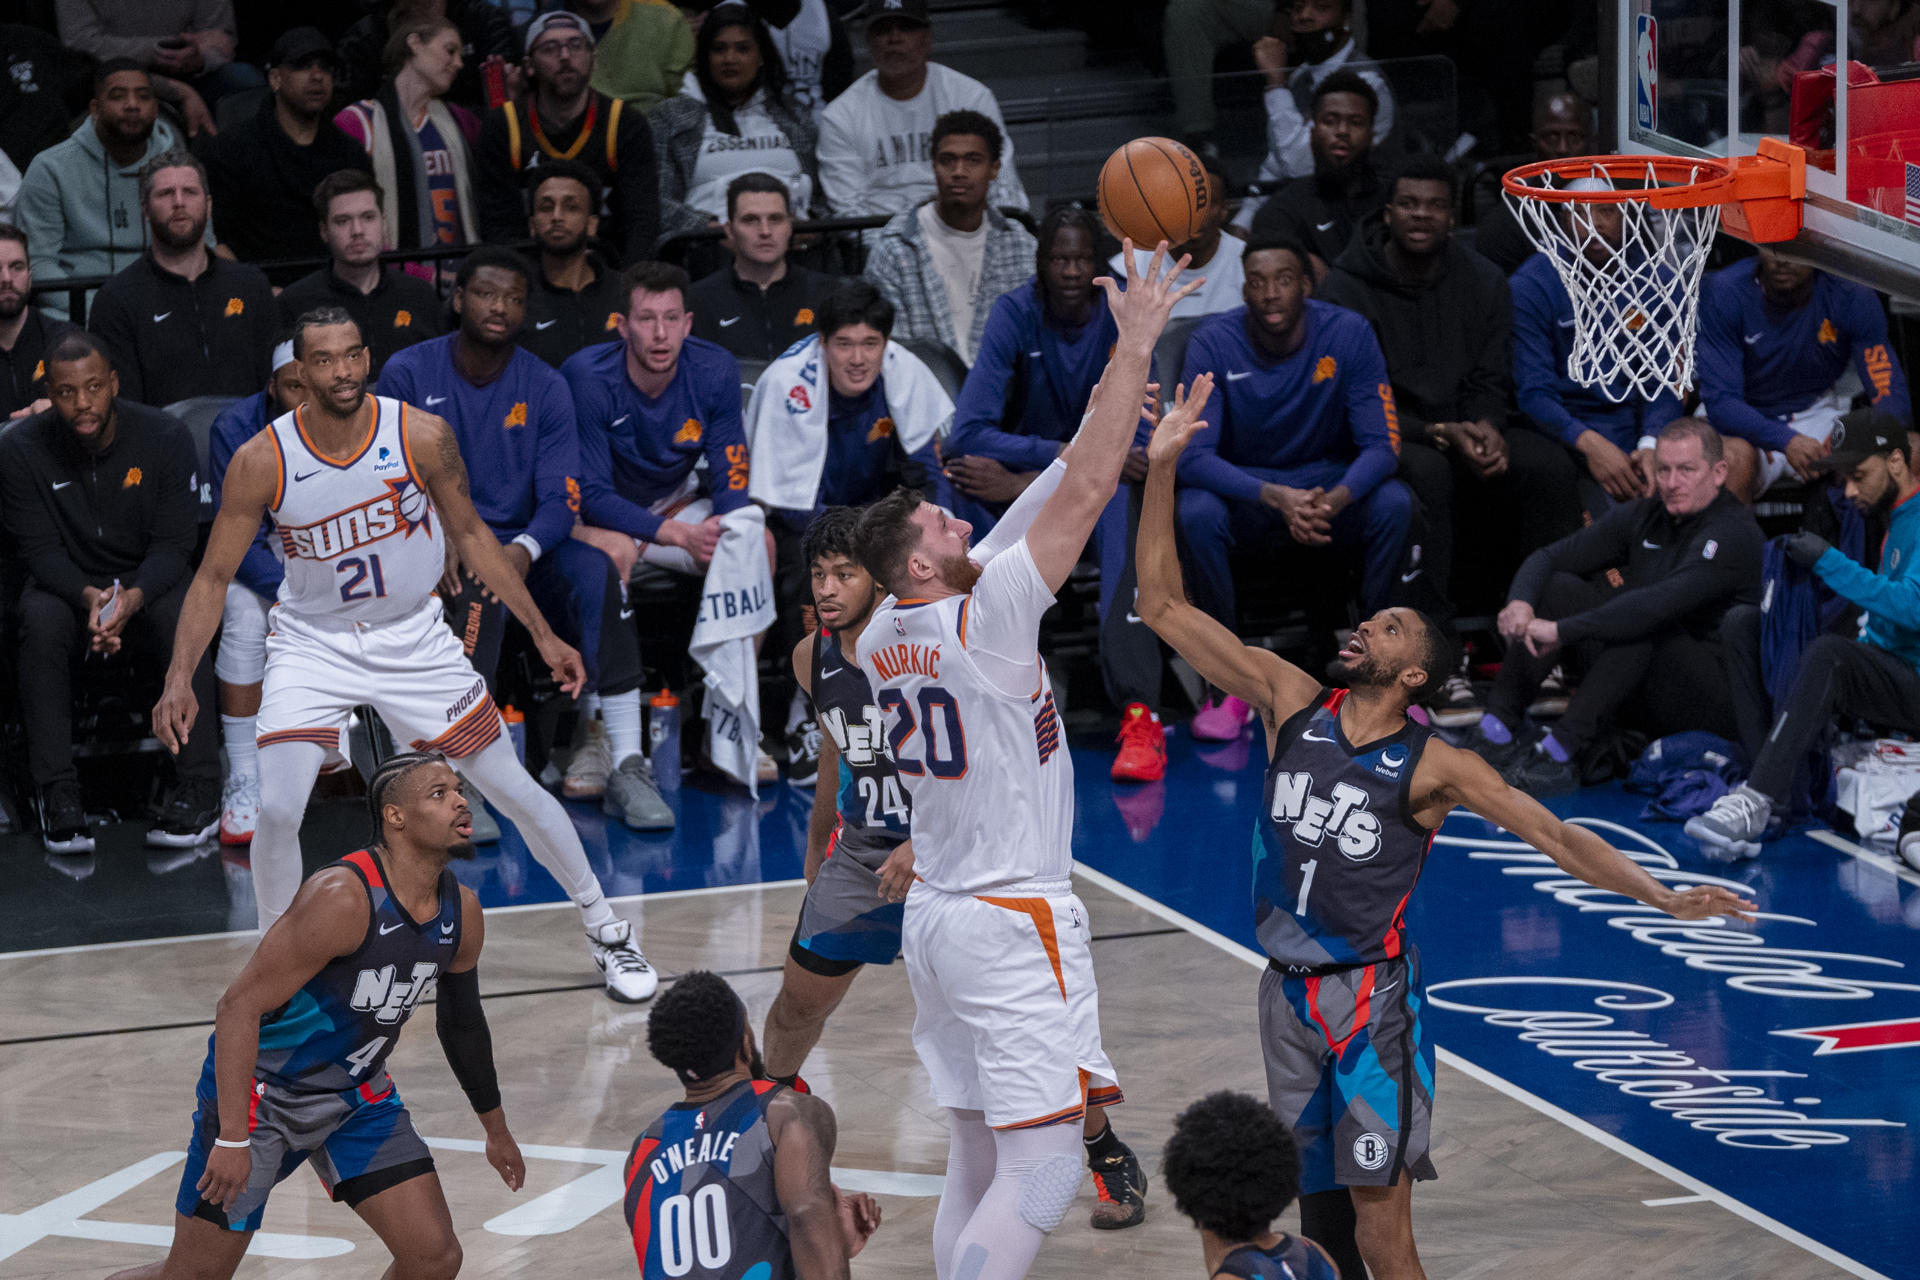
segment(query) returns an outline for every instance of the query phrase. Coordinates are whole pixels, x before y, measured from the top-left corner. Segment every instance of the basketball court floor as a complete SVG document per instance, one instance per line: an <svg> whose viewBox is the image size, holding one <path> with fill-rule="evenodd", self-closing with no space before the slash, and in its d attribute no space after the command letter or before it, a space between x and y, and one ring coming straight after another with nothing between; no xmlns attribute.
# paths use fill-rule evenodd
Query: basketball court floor
<svg viewBox="0 0 1920 1280"><path fill-rule="evenodd" d="M1765 915L1752 927L1683 926L1565 881L1539 855L1460 815L1437 843L1413 912L1440 1061L1435 1127L1438 1179L1415 1197L1422 1252L1433 1277L1913 1277L1920 1233L1910 1209L1920 1097L1909 1081L1920 1040L1920 877L1826 833L1783 840L1759 863L1709 869L1673 826L1640 822L1640 798L1596 789L1559 805L1677 884L1717 872L1756 896ZM86 864L54 865L20 837L8 841L11 885L0 910L0 1192L0 1277L94 1276L159 1258L167 1240L192 1095L218 994L250 950L251 889L244 863L215 853L148 862L133 826L121 826ZM636 1133L678 1090L644 1049L645 1010L610 1003L593 973L571 908L513 835L460 870L491 909L483 977L508 1117L528 1162L528 1186L508 1193L480 1155L479 1132L426 1023L405 1035L391 1069L439 1161L471 1276L634 1275L620 1208L620 1164ZM1248 889L1250 833L1265 752L1253 741L1202 750L1175 734L1168 781L1139 789L1108 784L1103 744L1078 744L1080 892L1093 916L1106 1036L1129 1098L1115 1120L1153 1172L1176 1111L1215 1087L1262 1092ZM779 785L760 801L687 787L677 835L641 838L572 806L599 873L666 976L703 966L728 974L760 1021L774 993L796 909L807 794ZM902 966L865 973L830 1026L806 1073L840 1117L836 1180L879 1197L887 1221L853 1269L862 1276L930 1276L930 1230L944 1156L944 1126L910 1046L911 1002ZM303 1172L281 1186L241 1275L281 1280L371 1276L386 1265L379 1241ZM1040 1255L1036 1277L1199 1276L1198 1242L1155 1180L1146 1224L1119 1234L1090 1229L1091 1187ZM310 866L355 846L365 830L355 804L318 803L305 831Z"/></svg>

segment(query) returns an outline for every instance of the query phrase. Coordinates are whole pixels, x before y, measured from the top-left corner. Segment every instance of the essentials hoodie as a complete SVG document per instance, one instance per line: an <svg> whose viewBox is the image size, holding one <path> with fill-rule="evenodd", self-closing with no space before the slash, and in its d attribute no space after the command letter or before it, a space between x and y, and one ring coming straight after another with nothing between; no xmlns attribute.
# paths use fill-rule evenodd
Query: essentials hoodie
<svg viewBox="0 0 1920 1280"><path fill-rule="evenodd" d="M32 269L37 284L44 285L68 278L109 275L137 261L147 248L147 229L138 198L138 174L145 162L177 145L176 134L164 119L157 120L143 156L125 167L112 164L89 116L63 141L34 156L23 178L16 219L28 236ZM48 311L65 319L67 298L56 293L43 296Z"/></svg>
<svg viewBox="0 0 1920 1280"><path fill-rule="evenodd" d="M1500 427L1506 423L1511 395L1511 298L1507 283L1496 267L1451 239L1443 248L1441 269L1425 280L1405 280L1390 268L1386 255L1388 235L1384 221L1377 216L1363 224L1314 295L1322 300L1355 310L1370 322L1385 356L1403 433L1418 440L1430 423L1483 420Z"/></svg>

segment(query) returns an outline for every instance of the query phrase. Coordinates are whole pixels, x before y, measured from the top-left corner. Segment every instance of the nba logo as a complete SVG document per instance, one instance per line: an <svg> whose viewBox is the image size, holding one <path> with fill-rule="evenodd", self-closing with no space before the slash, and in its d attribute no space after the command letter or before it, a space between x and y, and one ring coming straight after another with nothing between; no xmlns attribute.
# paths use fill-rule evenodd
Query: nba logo
<svg viewBox="0 0 1920 1280"><path fill-rule="evenodd" d="M1654 16L1643 14L1636 17L1636 38L1634 56L1635 86L1635 124L1637 128L1650 131L1657 129L1658 61L1657 52L1657 24Z"/></svg>
<svg viewBox="0 0 1920 1280"><path fill-rule="evenodd" d="M895 617L892 621L897 634L903 637L908 633L901 618Z"/></svg>

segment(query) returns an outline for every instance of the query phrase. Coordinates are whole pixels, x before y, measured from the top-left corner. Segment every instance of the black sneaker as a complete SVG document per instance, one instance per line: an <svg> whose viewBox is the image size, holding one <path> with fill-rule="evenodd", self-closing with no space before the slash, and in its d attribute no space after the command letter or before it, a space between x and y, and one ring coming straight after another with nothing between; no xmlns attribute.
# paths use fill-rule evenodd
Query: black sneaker
<svg viewBox="0 0 1920 1280"><path fill-rule="evenodd" d="M78 784L72 780L56 781L41 790L39 799L40 821L43 846L49 853L62 854L88 853L94 851L95 845L84 809Z"/></svg>
<svg viewBox="0 0 1920 1280"><path fill-rule="evenodd" d="M1537 798L1561 795L1579 789L1581 782L1575 763L1555 761L1546 751L1536 745L1509 760L1500 770L1501 778L1510 786Z"/></svg>
<svg viewBox="0 0 1920 1280"><path fill-rule="evenodd" d="M168 789L155 811L146 836L147 846L169 848L193 848L217 832L221 815L219 783L212 780L187 780L174 782Z"/></svg>
<svg viewBox="0 0 1920 1280"><path fill-rule="evenodd" d="M787 735L788 768L787 775L790 785L803 787L816 785L819 768L821 733L816 719L810 717Z"/></svg>
<svg viewBox="0 0 1920 1280"><path fill-rule="evenodd" d="M1089 1163L1098 1198L1091 1215L1091 1224L1095 1229L1116 1230L1134 1226L1144 1221L1147 1180L1132 1150L1121 1143L1121 1150L1109 1159Z"/></svg>

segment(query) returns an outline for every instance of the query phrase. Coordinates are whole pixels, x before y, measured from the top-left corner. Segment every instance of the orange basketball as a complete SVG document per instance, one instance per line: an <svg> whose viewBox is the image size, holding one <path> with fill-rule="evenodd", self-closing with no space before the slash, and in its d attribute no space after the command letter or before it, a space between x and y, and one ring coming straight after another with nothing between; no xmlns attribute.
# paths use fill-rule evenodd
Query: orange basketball
<svg viewBox="0 0 1920 1280"><path fill-rule="evenodd" d="M1152 137L1133 140L1114 152L1102 168L1098 185L1098 208L1107 227L1117 237L1129 237L1137 248L1151 251L1162 238L1173 248L1192 238L1200 228L1203 213L1219 194L1210 192L1204 163L1189 148L1167 137Z"/></svg>

